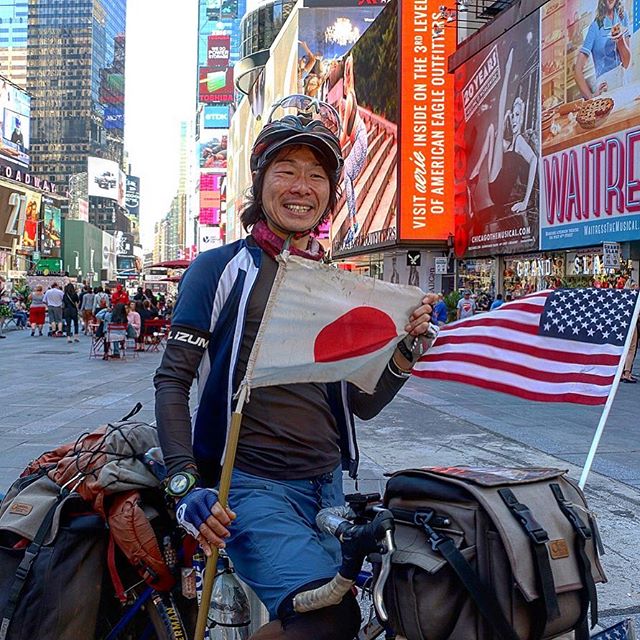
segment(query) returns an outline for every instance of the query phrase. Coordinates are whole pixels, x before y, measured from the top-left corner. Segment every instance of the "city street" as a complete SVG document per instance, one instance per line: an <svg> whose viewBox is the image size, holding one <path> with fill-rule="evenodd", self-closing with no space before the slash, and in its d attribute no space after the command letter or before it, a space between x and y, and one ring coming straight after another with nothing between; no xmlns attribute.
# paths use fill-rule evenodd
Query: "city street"
<svg viewBox="0 0 640 640"><path fill-rule="evenodd" d="M578 478L599 418L600 408L575 405L538 404L457 384L415 379L408 382L398 398L374 420L359 425L359 441L362 460L360 489L366 491L383 488L383 473L409 467L428 465L456 465L550 466L568 469L572 477ZM11 331L0 343L2 406L0 421L0 490L5 491L30 459L101 424L121 418L139 401L144 405L139 417L146 421L154 420L152 376L162 354L146 352L122 362L89 359L89 339L81 335L80 343L68 344L63 338L31 337L29 331ZM601 625L606 626L624 617L635 617L638 626L640 607L640 558L637 551L640 538L640 435L637 416L640 409L640 385L621 385L585 491L591 507L597 513L606 551L603 561L610 583L599 586Z"/></svg>

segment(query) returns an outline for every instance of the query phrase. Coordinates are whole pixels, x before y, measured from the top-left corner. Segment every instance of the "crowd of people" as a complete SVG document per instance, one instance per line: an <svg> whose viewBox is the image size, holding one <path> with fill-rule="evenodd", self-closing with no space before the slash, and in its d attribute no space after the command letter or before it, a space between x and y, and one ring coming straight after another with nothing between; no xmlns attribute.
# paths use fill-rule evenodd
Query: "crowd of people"
<svg viewBox="0 0 640 640"><path fill-rule="evenodd" d="M110 323L126 326L126 337L135 340L135 350L144 351L145 323L158 317L170 323L173 310L173 301L161 294L155 295L151 289L141 287L131 296L120 283L113 289L104 286L92 287L85 283L79 286L71 282L63 286L55 281L46 291L43 285L37 285L26 297L16 293L7 293L6 282L2 279L0 283L0 304L7 310L4 320L12 319L19 330L30 330L32 337L45 336L66 338L68 343L79 342L81 333L86 336L106 336ZM104 358L120 358L120 347L118 342L111 344L106 339ZM0 326L0 337L5 338L1 330Z"/></svg>

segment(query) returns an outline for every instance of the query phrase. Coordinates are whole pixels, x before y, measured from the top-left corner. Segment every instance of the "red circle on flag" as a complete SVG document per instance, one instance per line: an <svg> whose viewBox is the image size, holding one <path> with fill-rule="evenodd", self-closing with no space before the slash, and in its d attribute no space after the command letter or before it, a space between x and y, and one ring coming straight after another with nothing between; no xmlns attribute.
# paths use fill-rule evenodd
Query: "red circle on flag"
<svg viewBox="0 0 640 640"><path fill-rule="evenodd" d="M395 323L389 315L377 308L366 306L361 306L353 309L341 316L321 330L316 337L314 345L314 362L334 362L372 353L386 346L397 334Z"/></svg>

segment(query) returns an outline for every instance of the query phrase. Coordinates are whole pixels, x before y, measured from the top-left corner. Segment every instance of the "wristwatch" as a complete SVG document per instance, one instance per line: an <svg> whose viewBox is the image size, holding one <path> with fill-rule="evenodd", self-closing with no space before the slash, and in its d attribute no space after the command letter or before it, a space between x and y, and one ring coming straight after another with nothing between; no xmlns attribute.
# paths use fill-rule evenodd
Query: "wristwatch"
<svg viewBox="0 0 640 640"><path fill-rule="evenodd" d="M198 484L198 478L193 474L185 471L181 471L174 474L165 481L165 493L169 496L175 498L182 498Z"/></svg>

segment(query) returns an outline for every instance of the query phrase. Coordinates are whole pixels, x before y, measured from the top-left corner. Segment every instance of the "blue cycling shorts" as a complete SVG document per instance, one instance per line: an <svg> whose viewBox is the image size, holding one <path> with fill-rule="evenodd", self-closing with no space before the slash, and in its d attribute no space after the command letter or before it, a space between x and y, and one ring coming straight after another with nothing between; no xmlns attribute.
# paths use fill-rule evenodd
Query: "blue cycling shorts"
<svg viewBox="0 0 640 640"><path fill-rule="evenodd" d="M315 516L321 508L344 504L341 469L337 468L334 472L313 479L280 481L267 479L234 470L228 503L238 516L230 527L231 536L226 541L227 551L240 578L250 586L267 608L272 620L277 617L278 608L288 595L310 582L334 577L341 565L341 554L339 542L335 537L319 532L315 525Z"/></svg>

